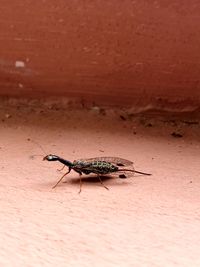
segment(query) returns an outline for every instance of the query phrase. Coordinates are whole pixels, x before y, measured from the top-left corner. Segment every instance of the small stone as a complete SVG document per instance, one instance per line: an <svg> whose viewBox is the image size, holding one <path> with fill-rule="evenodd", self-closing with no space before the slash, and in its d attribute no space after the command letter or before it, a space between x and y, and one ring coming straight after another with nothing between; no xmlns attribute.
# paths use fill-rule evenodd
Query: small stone
<svg viewBox="0 0 200 267"><path fill-rule="evenodd" d="M176 132L172 132L171 135L172 136L176 138L182 138L184 136L181 134Z"/></svg>
<svg viewBox="0 0 200 267"><path fill-rule="evenodd" d="M126 118L122 115L120 115L120 118L124 121L126 121Z"/></svg>
<svg viewBox="0 0 200 267"><path fill-rule="evenodd" d="M7 114L9 113L5 114L5 116L7 119L12 117L11 114Z"/></svg>

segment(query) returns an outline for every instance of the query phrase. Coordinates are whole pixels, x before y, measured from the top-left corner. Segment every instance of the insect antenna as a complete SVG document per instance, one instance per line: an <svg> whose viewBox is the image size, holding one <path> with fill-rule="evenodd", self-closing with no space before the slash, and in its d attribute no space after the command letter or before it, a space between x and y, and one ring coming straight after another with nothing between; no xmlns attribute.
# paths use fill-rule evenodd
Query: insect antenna
<svg viewBox="0 0 200 267"><path fill-rule="evenodd" d="M45 156L44 155L38 154L32 154L34 155L30 155L29 158L32 159L33 159L38 156L41 157Z"/></svg>
<svg viewBox="0 0 200 267"><path fill-rule="evenodd" d="M46 153L46 152L42 146L37 142L33 140L29 139L27 140L30 141L34 144L38 146L44 154L43 155L39 154L35 154L30 156L31 159L34 159L35 156L42 156L43 157L49 153Z"/></svg>
<svg viewBox="0 0 200 267"><path fill-rule="evenodd" d="M45 155L47 155L46 150L45 152L44 148L41 146L42 145L37 142L33 140L30 141L34 143L39 147L40 147L40 148Z"/></svg>

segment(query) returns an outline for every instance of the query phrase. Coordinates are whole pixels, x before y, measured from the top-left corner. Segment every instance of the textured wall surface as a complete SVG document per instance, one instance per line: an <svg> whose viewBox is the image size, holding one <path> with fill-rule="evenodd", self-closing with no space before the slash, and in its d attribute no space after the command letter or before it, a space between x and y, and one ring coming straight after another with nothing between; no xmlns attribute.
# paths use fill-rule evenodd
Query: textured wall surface
<svg viewBox="0 0 200 267"><path fill-rule="evenodd" d="M71 1L59 0L39 1L27 0L21 1L13 0L1 1L0 12L0 95L34 96L41 95L63 95L70 97L86 98L92 100L111 103L123 103L143 105L163 101L163 105L173 101L184 105L200 103L200 55L199 51L200 43L200 4L198 0L184 1L172 1L168 0L148 1L144 0L136 1L127 0L123 1L99 1L81 0Z"/></svg>

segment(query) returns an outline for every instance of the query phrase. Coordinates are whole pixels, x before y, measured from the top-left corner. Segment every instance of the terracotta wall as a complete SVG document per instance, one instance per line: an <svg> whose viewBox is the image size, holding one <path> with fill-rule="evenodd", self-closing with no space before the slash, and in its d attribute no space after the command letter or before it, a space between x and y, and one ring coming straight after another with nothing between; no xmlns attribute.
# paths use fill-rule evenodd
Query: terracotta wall
<svg viewBox="0 0 200 267"><path fill-rule="evenodd" d="M183 106L194 105L198 106L200 102L200 4L199 0L188 1L184 0L159 0L155 1L139 0L134 1L130 0L120 1L112 0L108 1L100 0L43 0L39 1L27 0L22 1L12 0L2 0L0 7L0 95L25 96L61 95L69 97L74 96L106 103L136 104L163 103L179 103Z"/></svg>

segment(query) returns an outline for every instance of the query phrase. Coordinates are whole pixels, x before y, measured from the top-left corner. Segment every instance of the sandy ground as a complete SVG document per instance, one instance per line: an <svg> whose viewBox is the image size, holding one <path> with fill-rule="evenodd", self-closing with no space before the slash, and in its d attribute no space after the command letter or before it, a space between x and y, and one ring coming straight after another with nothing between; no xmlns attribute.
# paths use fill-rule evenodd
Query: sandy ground
<svg viewBox="0 0 200 267"><path fill-rule="evenodd" d="M42 108L28 107L1 107L0 114L0 151L1 155L0 204L1 208L0 223L0 266L66 266L186 266L200 266L200 257L199 253L200 243L200 196L199 192L200 184L200 148L199 125L197 120L190 117L190 121L156 117L127 115L122 109L119 113L102 110L97 107L87 110L64 110L53 107ZM106 156L117 156L134 161L135 168L142 171L151 172L152 176L144 176L136 175L132 178L124 179L105 179L104 183L109 187L109 191L105 190L95 178L84 178L82 192L78 195L79 181L76 173L71 172L67 179L67 183L61 183L54 191L52 187L60 176L56 168L63 167L59 163L42 161L43 152L35 142L39 143L47 153L54 153L70 160L87 157ZM170 134L174 132L182 135L182 137L175 137ZM42 155L33 157L36 153Z"/></svg>

